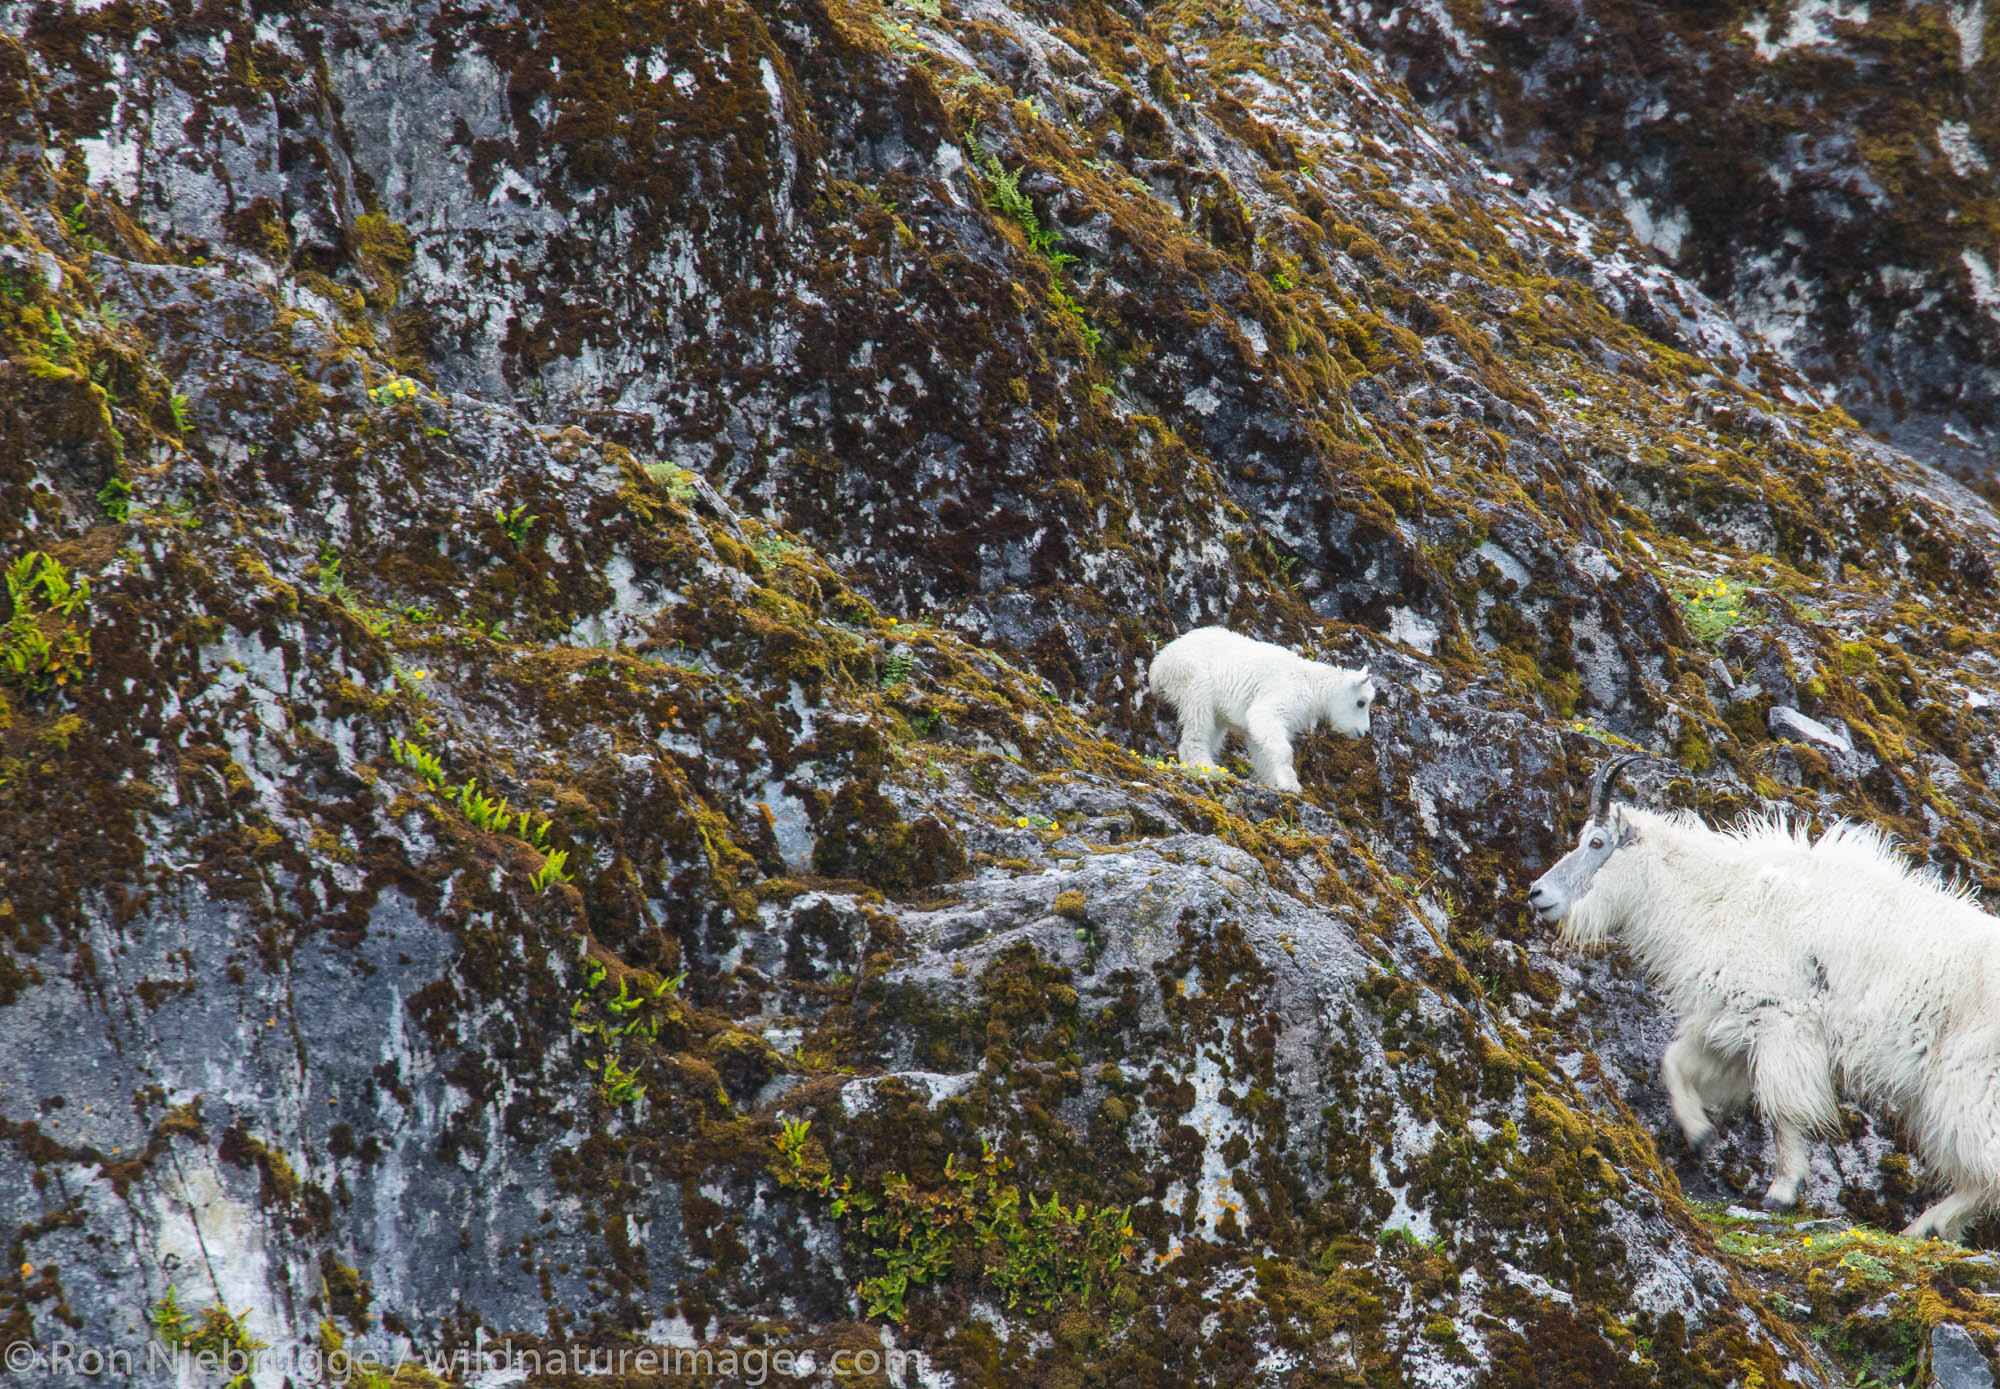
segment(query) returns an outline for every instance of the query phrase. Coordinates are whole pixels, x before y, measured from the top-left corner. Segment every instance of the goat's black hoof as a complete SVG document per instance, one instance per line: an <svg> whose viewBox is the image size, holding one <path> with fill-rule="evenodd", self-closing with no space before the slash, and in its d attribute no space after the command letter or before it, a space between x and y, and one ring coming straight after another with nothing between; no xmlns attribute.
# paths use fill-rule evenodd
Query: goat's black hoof
<svg viewBox="0 0 2000 1389"><path fill-rule="evenodd" d="M1712 1129L1700 1136L1687 1139L1687 1146L1696 1157L1703 1157L1716 1141L1718 1135L1716 1130Z"/></svg>
<svg viewBox="0 0 2000 1389"><path fill-rule="evenodd" d="M1760 1202L1762 1209L1776 1213L1787 1213L1796 1209L1798 1205L1798 1200L1796 1196L1789 1198L1782 1198L1767 1193Z"/></svg>

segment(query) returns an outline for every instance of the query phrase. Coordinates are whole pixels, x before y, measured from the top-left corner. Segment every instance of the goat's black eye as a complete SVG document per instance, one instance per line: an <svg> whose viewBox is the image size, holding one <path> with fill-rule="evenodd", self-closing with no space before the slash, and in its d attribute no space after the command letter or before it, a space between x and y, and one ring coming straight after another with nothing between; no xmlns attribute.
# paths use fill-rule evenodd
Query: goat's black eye
<svg viewBox="0 0 2000 1389"><path fill-rule="evenodd" d="M1605 841L1602 836L1593 836L1591 843L1591 847L1595 849L1600 849L1604 847Z"/></svg>

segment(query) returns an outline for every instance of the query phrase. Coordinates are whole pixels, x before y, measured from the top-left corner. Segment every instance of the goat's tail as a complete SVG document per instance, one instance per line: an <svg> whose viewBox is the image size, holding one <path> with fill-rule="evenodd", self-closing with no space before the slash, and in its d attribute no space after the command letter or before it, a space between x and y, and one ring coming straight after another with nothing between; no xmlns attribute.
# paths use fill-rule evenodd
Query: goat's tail
<svg viewBox="0 0 2000 1389"><path fill-rule="evenodd" d="M1148 675L1150 688L1154 696L1178 710L1181 706L1194 672L1185 652L1178 641L1167 644L1155 657L1149 667Z"/></svg>

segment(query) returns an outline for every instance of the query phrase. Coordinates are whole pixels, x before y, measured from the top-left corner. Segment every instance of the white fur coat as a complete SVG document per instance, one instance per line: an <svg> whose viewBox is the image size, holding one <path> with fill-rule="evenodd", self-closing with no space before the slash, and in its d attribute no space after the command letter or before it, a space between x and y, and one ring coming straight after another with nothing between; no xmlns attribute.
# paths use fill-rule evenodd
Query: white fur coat
<svg viewBox="0 0 2000 1389"><path fill-rule="evenodd" d="M1243 739L1257 779L1284 791L1301 790L1294 769L1292 739L1323 721L1349 737L1367 736L1375 689L1369 672L1344 669L1303 658L1284 648L1217 627L1203 627L1187 633L1164 646L1150 665L1150 683L1155 694L1173 708L1180 725L1179 759L1188 766L1217 765L1225 738L1232 733Z"/></svg>

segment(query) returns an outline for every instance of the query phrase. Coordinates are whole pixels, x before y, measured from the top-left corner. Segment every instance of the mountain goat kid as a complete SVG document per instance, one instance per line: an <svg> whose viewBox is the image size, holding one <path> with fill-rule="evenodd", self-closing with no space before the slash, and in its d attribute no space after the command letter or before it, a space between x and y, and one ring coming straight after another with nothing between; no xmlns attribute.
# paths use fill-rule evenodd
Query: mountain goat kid
<svg viewBox="0 0 2000 1389"><path fill-rule="evenodd" d="M1710 1118L1752 1098L1774 1129L1776 1169L1763 1203L1769 1210L1793 1207L1807 1164L1806 1135L1838 1126L1837 1090L1892 1105L1947 1194L1907 1227L1905 1236L1958 1239L1970 1220L2000 1207L2000 922L1978 909L1970 893L1900 860L1880 832L1843 821L1814 841L1779 818L1749 819L1722 833L1687 815L1657 815L1610 802L1616 778L1635 757L1623 756L1601 765L1591 785L1591 815L1575 848L1530 887L1529 903L1573 945L1622 940L1670 1000L1680 1020L1662 1061L1662 1077L1673 1111L1691 1145L1700 1150L1716 1132Z"/></svg>
<svg viewBox="0 0 2000 1389"><path fill-rule="evenodd" d="M1187 766L1217 765L1224 741L1231 732L1244 739L1257 781L1295 793L1302 789L1294 770L1292 739L1323 721L1349 737L1367 737L1375 688L1369 671L1343 669L1303 658L1280 646L1258 640L1213 625L1192 630L1164 646L1150 664L1151 689L1174 710L1180 726L1179 758Z"/></svg>

